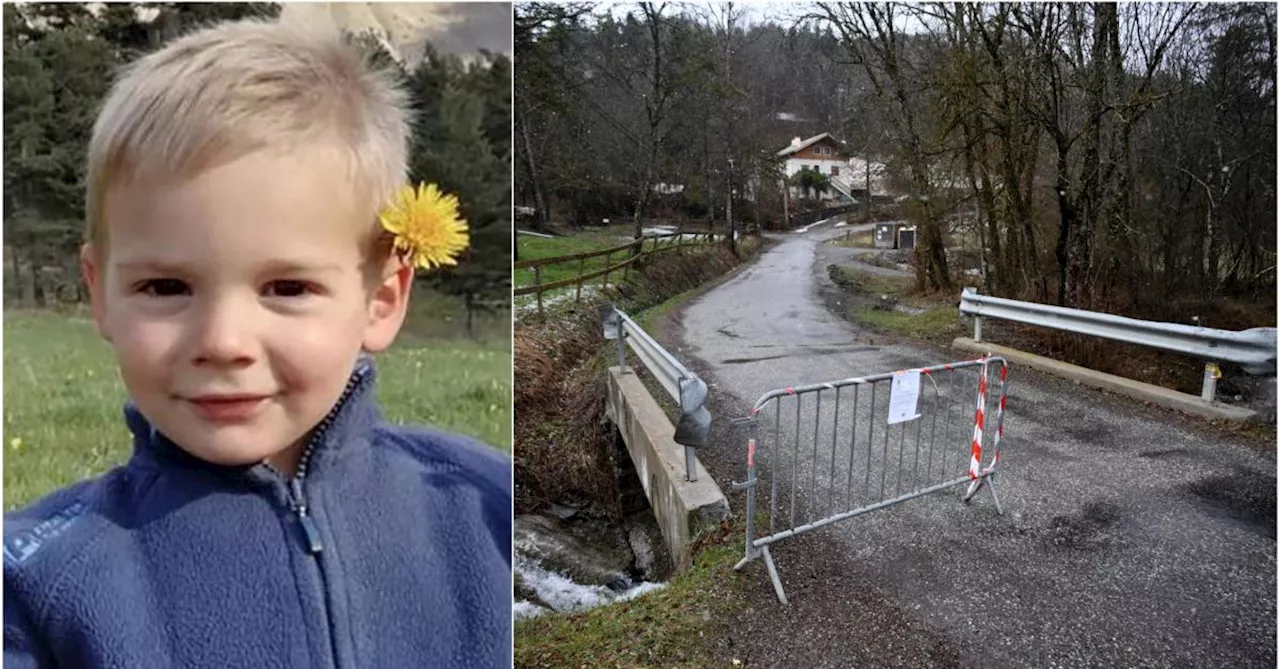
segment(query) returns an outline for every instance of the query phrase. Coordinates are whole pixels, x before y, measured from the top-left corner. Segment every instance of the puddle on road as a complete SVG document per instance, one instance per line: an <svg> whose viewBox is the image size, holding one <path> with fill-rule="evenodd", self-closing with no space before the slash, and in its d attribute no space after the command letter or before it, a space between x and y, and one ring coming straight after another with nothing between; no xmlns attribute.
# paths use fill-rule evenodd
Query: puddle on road
<svg viewBox="0 0 1280 669"><path fill-rule="evenodd" d="M1109 530L1122 519L1121 509L1116 505L1108 502L1095 502L1087 505L1077 514L1055 516L1050 522L1049 533L1046 539L1053 548L1073 550L1096 550L1106 547L1110 542L1111 536Z"/></svg>
<svg viewBox="0 0 1280 669"><path fill-rule="evenodd" d="M1272 539L1276 538L1277 478L1244 470L1239 470L1230 475L1207 477L1183 486L1182 490L1190 495L1199 503L1199 507L1208 514L1236 521L1249 530Z"/></svg>

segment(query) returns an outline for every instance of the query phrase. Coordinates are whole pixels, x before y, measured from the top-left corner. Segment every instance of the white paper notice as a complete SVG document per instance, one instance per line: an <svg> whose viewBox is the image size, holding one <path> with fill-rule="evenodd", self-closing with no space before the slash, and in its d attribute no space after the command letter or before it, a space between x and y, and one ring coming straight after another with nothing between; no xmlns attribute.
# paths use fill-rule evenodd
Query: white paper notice
<svg viewBox="0 0 1280 669"><path fill-rule="evenodd" d="M920 371L908 371L900 374L895 374L892 378L888 418L888 425L913 420L921 416L917 412L917 408L920 386Z"/></svg>

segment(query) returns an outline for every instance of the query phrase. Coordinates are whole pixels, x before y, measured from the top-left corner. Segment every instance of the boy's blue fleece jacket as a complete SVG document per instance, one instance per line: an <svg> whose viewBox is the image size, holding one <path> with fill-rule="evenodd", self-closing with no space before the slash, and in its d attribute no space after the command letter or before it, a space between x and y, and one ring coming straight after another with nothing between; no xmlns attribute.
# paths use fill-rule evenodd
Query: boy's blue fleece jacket
<svg viewBox="0 0 1280 669"><path fill-rule="evenodd" d="M511 462L508 457L462 437L386 424L375 403L373 366L362 358L341 401L317 429L306 457L305 475L297 488L266 464L229 468L196 460L156 432L130 404L125 411L136 449L128 463L99 477L59 491L4 519L4 667L129 668L251 667L330 668L503 667L511 666Z"/></svg>

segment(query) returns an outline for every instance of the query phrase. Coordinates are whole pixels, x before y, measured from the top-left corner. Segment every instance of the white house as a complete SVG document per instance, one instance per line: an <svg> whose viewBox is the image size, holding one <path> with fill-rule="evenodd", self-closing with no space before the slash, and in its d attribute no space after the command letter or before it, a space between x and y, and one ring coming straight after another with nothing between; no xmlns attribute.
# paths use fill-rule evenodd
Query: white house
<svg viewBox="0 0 1280 669"><path fill-rule="evenodd" d="M840 200L852 202L868 190L868 168L870 172L870 193L884 193L887 185L885 181L887 174L883 163L872 161L868 164L867 159L846 154L843 145L835 140L828 132L805 139L794 137L790 145L775 153L775 157L784 160L783 171L788 180L802 170L816 171L827 177L833 188L819 197L824 200ZM792 186L790 193L792 197L800 196L799 189Z"/></svg>
<svg viewBox="0 0 1280 669"><path fill-rule="evenodd" d="M789 180L796 174L805 170L816 171L827 177L833 188L819 195L821 200L831 200L838 199L852 201L849 180L849 157L843 153L843 147L828 132L805 139L794 137L790 145L775 153L775 157L784 160L783 170L785 177ZM790 192L793 197L800 195L798 188L792 187Z"/></svg>

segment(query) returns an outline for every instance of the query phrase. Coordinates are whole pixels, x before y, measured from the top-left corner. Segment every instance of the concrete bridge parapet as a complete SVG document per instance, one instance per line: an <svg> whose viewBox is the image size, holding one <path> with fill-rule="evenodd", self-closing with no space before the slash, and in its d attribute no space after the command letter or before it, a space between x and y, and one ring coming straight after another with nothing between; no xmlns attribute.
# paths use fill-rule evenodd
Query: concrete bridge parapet
<svg viewBox="0 0 1280 669"><path fill-rule="evenodd" d="M686 481L684 447L673 440L674 426L635 373L618 367L608 369L607 417L618 427L659 525L676 571L682 572L692 565L692 545L702 531L713 529L731 515L727 499L713 479L695 458L696 481Z"/></svg>

